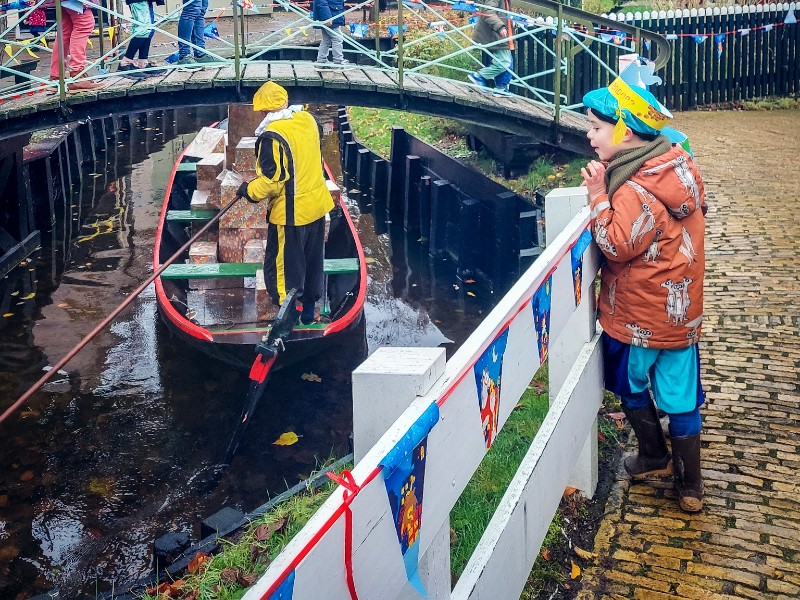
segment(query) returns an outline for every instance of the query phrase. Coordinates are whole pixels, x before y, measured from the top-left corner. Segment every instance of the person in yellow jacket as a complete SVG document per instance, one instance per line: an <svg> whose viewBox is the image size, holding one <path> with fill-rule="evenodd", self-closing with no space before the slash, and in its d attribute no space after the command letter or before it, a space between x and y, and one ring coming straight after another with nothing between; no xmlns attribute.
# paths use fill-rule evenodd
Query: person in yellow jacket
<svg viewBox="0 0 800 600"><path fill-rule="evenodd" d="M335 207L323 174L319 126L313 116L300 105L289 105L287 90L273 82L266 82L253 96L253 110L262 112L264 119L256 130L256 178L241 185L238 194L251 202L270 201L264 272L267 291L275 305L279 306L291 288L297 289L297 297L303 306L301 321L305 324L313 323L315 303L322 296L325 215Z"/></svg>

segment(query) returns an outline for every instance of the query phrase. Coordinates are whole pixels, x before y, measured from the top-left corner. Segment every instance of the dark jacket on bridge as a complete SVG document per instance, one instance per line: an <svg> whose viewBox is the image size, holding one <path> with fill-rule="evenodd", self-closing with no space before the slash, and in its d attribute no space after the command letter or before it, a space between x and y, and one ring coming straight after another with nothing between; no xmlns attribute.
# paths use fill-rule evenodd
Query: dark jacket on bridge
<svg viewBox="0 0 800 600"><path fill-rule="evenodd" d="M344 8L344 0L313 0L313 20L325 22L332 19L332 27L340 27L345 25Z"/></svg>
<svg viewBox="0 0 800 600"><path fill-rule="evenodd" d="M500 35L500 30L508 25L506 15L492 10L488 7L500 8L504 10L510 10L508 0L480 0L479 16L473 36L473 40L477 43L484 45L492 44L504 38ZM507 38L503 42L492 45L490 49L494 51L511 49Z"/></svg>

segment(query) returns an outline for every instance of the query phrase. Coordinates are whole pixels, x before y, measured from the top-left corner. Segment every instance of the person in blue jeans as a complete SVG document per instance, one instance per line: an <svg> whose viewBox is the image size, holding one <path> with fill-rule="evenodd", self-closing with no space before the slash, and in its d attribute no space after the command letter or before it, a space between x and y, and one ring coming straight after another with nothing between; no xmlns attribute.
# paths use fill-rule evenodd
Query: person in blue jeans
<svg viewBox="0 0 800 600"><path fill-rule="evenodd" d="M183 6L178 25L179 45L179 57L177 64L182 65L198 63L217 62L214 58L209 56L201 50L205 48L204 34L205 28L205 14L208 8L208 0L192 0ZM201 49L189 47L188 43L193 44Z"/></svg>

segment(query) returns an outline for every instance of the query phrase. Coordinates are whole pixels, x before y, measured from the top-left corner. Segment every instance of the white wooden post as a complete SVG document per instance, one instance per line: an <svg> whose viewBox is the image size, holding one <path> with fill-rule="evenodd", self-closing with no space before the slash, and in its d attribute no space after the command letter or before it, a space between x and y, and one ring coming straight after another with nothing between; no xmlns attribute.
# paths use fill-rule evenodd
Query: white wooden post
<svg viewBox="0 0 800 600"><path fill-rule="evenodd" d="M548 358L550 403L552 403L563 386L576 359L585 344L591 340L595 333L595 302L593 282L583 281L584 292L582 301L568 321L563 333L551 342ZM578 212L588 204L588 196L585 186L576 188L559 188L548 193L545 199L546 243L550 244ZM593 425L570 475L570 485L582 491L588 498L592 498L596 490L598 476L597 418Z"/></svg>
<svg viewBox="0 0 800 600"><path fill-rule="evenodd" d="M352 372L354 450L354 460L357 464L418 396L424 396L437 380L444 375L446 366L446 351L440 348L413 348L383 347L378 349ZM430 599L449 600L451 588L450 547L450 529L448 516L420 559L418 572ZM418 599L420 594L407 583L397 599Z"/></svg>

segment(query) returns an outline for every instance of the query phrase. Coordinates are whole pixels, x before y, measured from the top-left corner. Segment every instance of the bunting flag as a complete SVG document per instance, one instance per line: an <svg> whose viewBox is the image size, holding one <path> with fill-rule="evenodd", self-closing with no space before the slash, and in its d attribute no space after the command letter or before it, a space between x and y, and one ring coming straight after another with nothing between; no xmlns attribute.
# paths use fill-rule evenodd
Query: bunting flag
<svg viewBox="0 0 800 600"><path fill-rule="evenodd" d="M649 51L651 46L651 41L647 39L644 39L643 41L645 49Z"/></svg>
<svg viewBox="0 0 800 600"><path fill-rule="evenodd" d="M5 52L9 57L13 59L15 63L20 64L19 60L17 59L13 56L13 52L11 47L8 43L5 46Z"/></svg>
<svg viewBox="0 0 800 600"><path fill-rule="evenodd" d="M764 27L764 31L767 32L769 32L773 29L774 25L775 24L766 24Z"/></svg>
<svg viewBox="0 0 800 600"><path fill-rule="evenodd" d="M205 26L204 31L204 37L207 37L211 39L220 39L220 37L216 22L212 22Z"/></svg>
<svg viewBox="0 0 800 600"><path fill-rule="evenodd" d="M474 3L463 1L465 0L458 0L449 7L453 10L456 10L470 12L477 12L477 8L476 8Z"/></svg>
<svg viewBox="0 0 800 600"><path fill-rule="evenodd" d="M276 590L270 595L268 600L292 600L293 594L293 589L295 577L295 572L293 569Z"/></svg>
<svg viewBox="0 0 800 600"><path fill-rule="evenodd" d="M623 44L626 40L626 36L624 32L618 31L612 33L613 37L612 41L615 45L619 45Z"/></svg>
<svg viewBox="0 0 800 600"><path fill-rule="evenodd" d="M590 230L586 228L571 248L571 260L573 281L575 304L576 308L581 303L582 289L582 274L583 258L585 251L588 247L592 239Z"/></svg>
<svg viewBox="0 0 800 600"><path fill-rule="evenodd" d="M706 37L705 35L700 34L696 34L692 36L694 40L698 45L703 43L705 41Z"/></svg>
<svg viewBox="0 0 800 600"><path fill-rule="evenodd" d="M744 36L749 35L750 31L750 29L748 28L744 28L742 29L741 29L737 32L742 36Z"/></svg>
<svg viewBox="0 0 800 600"><path fill-rule="evenodd" d="M726 38L726 34L722 33L714 36L715 45L719 59L723 55L724 46Z"/></svg>
<svg viewBox="0 0 800 600"><path fill-rule="evenodd" d="M794 7L790 5L789 10L788 8L787 14L784 20L785 25L786 24L796 24L797 22L796 15L795 17L794 11Z"/></svg>
<svg viewBox="0 0 800 600"><path fill-rule="evenodd" d="M423 496L428 433L439 420L439 408L434 401L380 463L384 476L384 481L408 580L422 596L428 596L418 575L419 550L419 538L422 522Z"/></svg>
<svg viewBox="0 0 800 600"><path fill-rule="evenodd" d="M673 34L675 33L671 34L667 34L665 37L666 40L671 41L677 40L678 38L677 34Z"/></svg>
<svg viewBox="0 0 800 600"><path fill-rule="evenodd" d="M394 25L389 25L387 27L391 38L392 37L396 37L398 33L398 26ZM408 27L407 25L403 25L403 30L404 34L407 31Z"/></svg>
<svg viewBox="0 0 800 600"><path fill-rule="evenodd" d="M478 20L478 17L476 16L472 16L468 18L468 23L473 26L477 24Z"/></svg>
<svg viewBox="0 0 800 600"><path fill-rule="evenodd" d="M533 295L531 302L539 356L539 365L543 364L548 355L551 299L552 273L542 283L537 291Z"/></svg>
<svg viewBox="0 0 800 600"><path fill-rule="evenodd" d="M499 410L503 356L506 348L508 333L508 328L497 337L476 362L473 368L477 387L479 409L486 450L490 449L498 431Z"/></svg>
<svg viewBox="0 0 800 600"><path fill-rule="evenodd" d="M350 23L349 25L350 31L353 37L359 38L363 38L367 36L368 32L369 25L365 23Z"/></svg>

